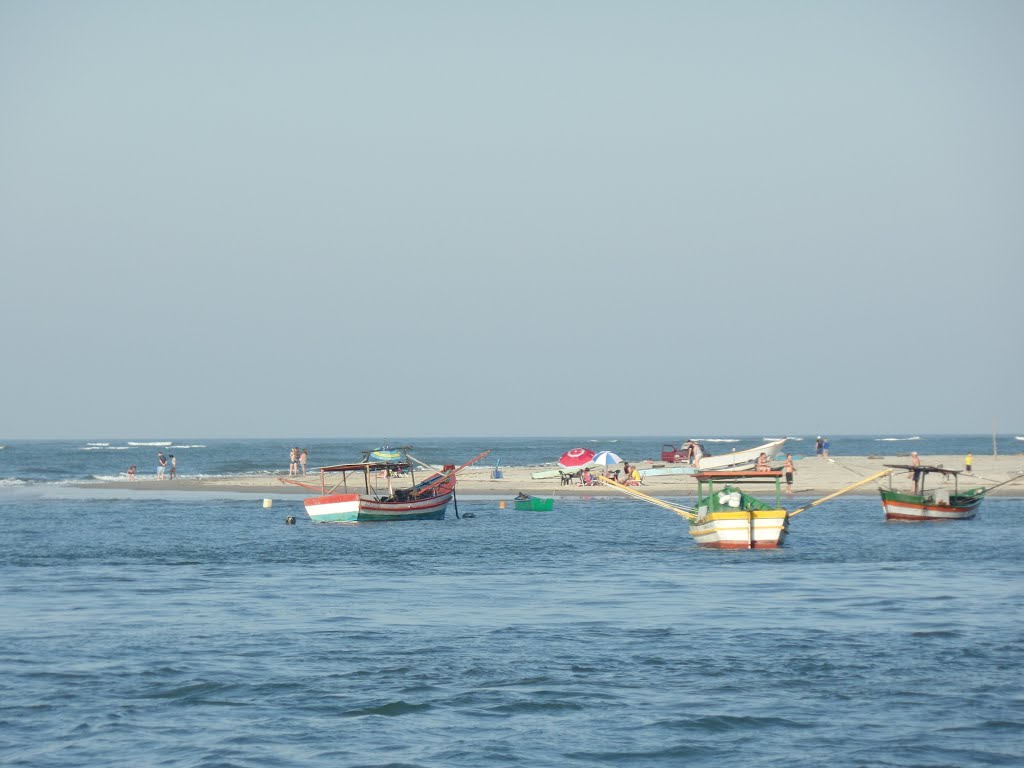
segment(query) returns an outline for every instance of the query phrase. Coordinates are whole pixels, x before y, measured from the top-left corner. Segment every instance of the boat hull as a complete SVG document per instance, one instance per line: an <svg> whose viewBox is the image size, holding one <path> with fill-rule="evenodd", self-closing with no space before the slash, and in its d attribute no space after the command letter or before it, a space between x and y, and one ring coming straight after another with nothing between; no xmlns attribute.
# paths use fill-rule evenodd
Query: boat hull
<svg viewBox="0 0 1024 768"><path fill-rule="evenodd" d="M886 520L893 521L919 522L945 520L966 520L974 518L984 497L984 489L976 489L967 493L945 496L904 494L886 490L880 490L882 504Z"/></svg>
<svg viewBox="0 0 1024 768"><path fill-rule="evenodd" d="M549 511L553 510L554 498L531 498L529 499L514 499L514 505L516 510L529 511Z"/></svg>
<svg viewBox="0 0 1024 768"><path fill-rule="evenodd" d="M722 511L712 512L692 522L688 530L698 546L717 549L768 549L781 547L788 529L787 520L788 512L784 509L766 509L743 511Z"/></svg>
<svg viewBox="0 0 1024 768"><path fill-rule="evenodd" d="M439 495L413 501L382 501L357 494L332 494L304 499L305 509L311 520L318 522L361 522L427 520L444 520L447 506L453 495L453 490Z"/></svg>
<svg viewBox="0 0 1024 768"><path fill-rule="evenodd" d="M720 455L702 456L695 463L695 467L700 471L734 470L754 466L760 454L764 451L770 460L779 451L787 440L781 439L752 448Z"/></svg>

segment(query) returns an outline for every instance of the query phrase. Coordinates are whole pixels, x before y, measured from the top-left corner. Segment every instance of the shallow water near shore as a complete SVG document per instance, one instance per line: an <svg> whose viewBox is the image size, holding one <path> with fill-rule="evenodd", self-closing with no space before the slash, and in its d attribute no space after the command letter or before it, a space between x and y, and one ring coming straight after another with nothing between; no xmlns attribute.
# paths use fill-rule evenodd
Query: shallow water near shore
<svg viewBox="0 0 1024 768"><path fill-rule="evenodd" d="M1012 765L1024 759L1024 698L1019 671L1024 663L1024 500L988 498L975 521L938 524L886 524L877 498L843 498L795 518L785 547L776 551L716 552L696 549L677 515L624 499L560 499L550 514L499 510L496 499L462 499L443 522L313 525L296 499L265 509L253 498L71 499L0 494L4 534L0 552L0 680L0 761L7 765L402 766L777 765Z"/></svg>

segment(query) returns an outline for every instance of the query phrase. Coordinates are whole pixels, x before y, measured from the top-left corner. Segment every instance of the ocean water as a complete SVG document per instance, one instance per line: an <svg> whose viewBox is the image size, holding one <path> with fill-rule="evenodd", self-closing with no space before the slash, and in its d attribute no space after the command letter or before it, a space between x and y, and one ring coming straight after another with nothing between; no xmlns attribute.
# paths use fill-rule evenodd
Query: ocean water
<svg viewBox="0 0 1024 768"><path fill-rule="evenodd" d="M296 498L276 500L270 510L254 497L181 492L161 498L33 480L0 489L0 764L24 766L821 766L1017 766L1024 759L1024 499L989 498L974 521L916 525L884 523L878 499L847 496L798 516L784 547L776 551L716 552L695 548L682 520L670 512L624 498L560 498L550 514L500 510L497 499L462 497L442 522L313 525Z"/></svg>

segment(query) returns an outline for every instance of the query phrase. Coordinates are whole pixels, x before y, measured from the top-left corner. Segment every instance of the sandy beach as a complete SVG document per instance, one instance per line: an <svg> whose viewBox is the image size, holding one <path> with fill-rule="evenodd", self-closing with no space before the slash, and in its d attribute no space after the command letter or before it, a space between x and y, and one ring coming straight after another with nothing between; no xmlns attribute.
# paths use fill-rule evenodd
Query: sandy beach
<svg viewBox="0 0 1024 768"><path fill-rule="evenodd" d="M597 496L618 495L615 490L600 486L563 485L558 477L537 479L531 477L534 473L551 470L552 466L502 468L502 479L493 479L491 467L469 467L459 475L458 491L462 496L479 495L510 498L521 492L536 496ZM884 469L886 464L904 464L910 461L905 457L843 457L832 458L806 457L795 461L794 494L802 496L824 495L836 491ZM246 493L268 495L290 494L311 495L309 490L279 482L276 478L261 474L197 479L181 478L160 481L151 479L83 484L83 487L127 489L141 491L200 491ZM972 473L959 475L960 487L993 486L1015 477L1021 480L994 489L993 495L1024 496L1024 453L996 457L976 456ZM646 477L640 490L655 497L674 497L692 495L696 489L696 481L689 475L661 475ZM962 456L922 456L923 464L963 470ZM893 483L896 488L911 489L907 473L895 469ZM879 483L889 484L887 478L854 490L855 494L874 495ZM635 464L641 470L668 465L654 461L642 461ZM952 477L940 481L934 475L929 481L929 486L937 482L952 489L954 481ZM318 485L319 473L311 468L304 481Z"/></svg>

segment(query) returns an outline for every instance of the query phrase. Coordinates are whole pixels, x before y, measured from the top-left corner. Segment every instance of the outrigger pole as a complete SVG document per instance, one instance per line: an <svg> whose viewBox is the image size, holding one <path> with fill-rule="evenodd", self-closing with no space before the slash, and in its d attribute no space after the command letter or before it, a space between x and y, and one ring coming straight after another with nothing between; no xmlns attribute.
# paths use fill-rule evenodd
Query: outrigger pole
<svg viewBox="0 0 1024 768"><path fill-rule="evenodd" d="M670 510L683 517L689 520L695 520L697 515L689 508L674 505L641 492L604 477L598 476L595 478L600 482L622 493Z"/></svg>
<svg viewBox="0 0 1024 768"><path fill-rule="evenodd" d="M891 474L892 470L888 469L879 472L831 494L825 496L805 506L791 512L787 516L791 518L815 506L844 494L858 487Z"/></svg>
<svg viewBox="0 0 1024 768"><path fill-rule="evenodd" d="M1023 473L1009 479L996 484L985 488L985 494L992 490L1001 486L1017 481L1024 479L1024 473Z"/></svg>

